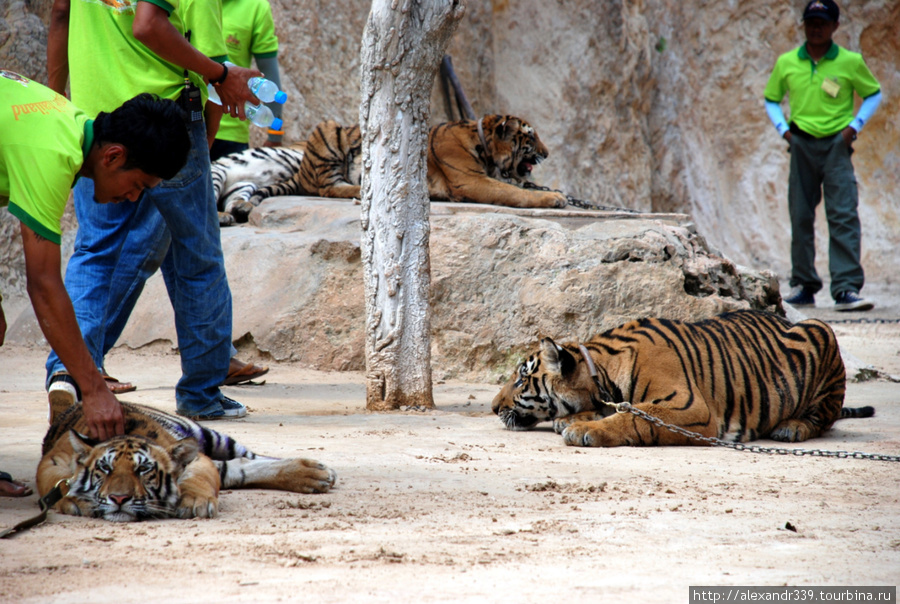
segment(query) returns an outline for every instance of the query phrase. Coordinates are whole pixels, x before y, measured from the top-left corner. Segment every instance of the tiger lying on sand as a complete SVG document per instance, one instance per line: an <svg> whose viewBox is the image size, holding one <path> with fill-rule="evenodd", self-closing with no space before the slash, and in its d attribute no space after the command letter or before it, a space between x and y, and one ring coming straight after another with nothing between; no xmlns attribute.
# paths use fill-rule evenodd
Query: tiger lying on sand
<svg viewBox="0 0 900 604"><path fill-rule="evenodd" d="M92 442L82 435L88 432L80 404L74 405L59 416L46 434L37 473L37 487L42 498L60 482L68 480L68 494L54 506L60 513L100 518L117 522L173 517L214 517L218 514L218 489L252 488L273 489L305 493L325 493L335 484L336 474L324 465L309 459L278 459L258 456L228 436L206 428L193 421L142 405L123 403L126 434L100 443Z"/></svg>
<svg viewBox="0 0 900 604"><path fill-rule="evenodd" d="M492 407L507 428L526 431L542 421L552 421L568 446L683 445L702 443L653 424L630 413L620 413L602 401L625 402L665 422L702 435L740 443L763 438L795 443L822 435L839 418L874 416L873 407L844 408L845 370L836 339L829 325L817 320L806 320L795 325L773 314L754 311L736 311L694 324L655 318L629 322L581 344L558 345L548 338L541 339L539 349L525 360L493 400Z"/></svg>
<svg viewBox="0 0 900 604"><path fill-rule="evenodd" d="M568 201L563 193L522 188L530 179L532 169L550 154L534 129L523 119L507 115L487 115L479 120L465 120L437 125L430 130L428 143L427 174L429 196L433 200L492 204L514 207L560 208ZM239 222L245 222L252 208L268 197L282 195L310 195L323 197L356 198L360 196L361 138L358 126L343 127L332 120L317 125L304 146L280 151L275 148L258 148L226 156L213 163L213 180L220 211L220 224L228 224L233 220L221 213L230 214Z"/></svg>

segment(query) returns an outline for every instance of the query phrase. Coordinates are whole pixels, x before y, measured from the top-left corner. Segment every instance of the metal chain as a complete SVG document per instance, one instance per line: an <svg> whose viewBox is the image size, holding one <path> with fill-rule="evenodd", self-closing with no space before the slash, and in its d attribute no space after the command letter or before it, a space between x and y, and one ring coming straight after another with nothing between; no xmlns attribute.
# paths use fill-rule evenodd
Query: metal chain
<svg viewBox="0 0 900 604"><path fill-rule="evenodd" d="M826 323L833 324L895 324L900 323L900 318L847 318L845 319L823 319Z"/></svg>
<svg viewBox="0 0 900 604"><path fill-rule="evenodd" d="M715 446L720 446L742 451L758 453L785 455L845 458L900 462L900 456L865 453L861 452L831 451L816 449L809 449L773 447L765 447L740 443L729 442L713 437L706 437L678 426L666 423L660 419L634 407L628 402L613 403L605 400L604 404L614 407L618 413L631 413L655 425L695 440Z"/></svg>
<svg viewBox="0 0 900 604"><path fill-rule="evenodd" d="M584 209L603 211L616 211L636 214L641 212L628 208L609 206L604 206L576 198L561 191L544 186L538 185L530 181L525 181L521 187L527 189L556 192L565 195L568 205Z"/></svg>

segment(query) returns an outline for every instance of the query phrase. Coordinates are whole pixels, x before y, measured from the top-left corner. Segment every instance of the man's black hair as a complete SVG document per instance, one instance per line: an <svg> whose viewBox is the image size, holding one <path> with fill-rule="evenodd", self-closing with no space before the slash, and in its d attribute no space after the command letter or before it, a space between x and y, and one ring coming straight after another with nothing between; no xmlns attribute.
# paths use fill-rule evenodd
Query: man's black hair
<svg viewBox="0 0 900 604"><path fill-rule="evenodd" d="M142 93L126 102L111 113L100 112L94 122L94 139L96 144L115 143L123 145L128 151L124 169L137 169L166 180L173 178L186 163L192 145L185 123L184 111L174 102L148 93Z"/></svg>

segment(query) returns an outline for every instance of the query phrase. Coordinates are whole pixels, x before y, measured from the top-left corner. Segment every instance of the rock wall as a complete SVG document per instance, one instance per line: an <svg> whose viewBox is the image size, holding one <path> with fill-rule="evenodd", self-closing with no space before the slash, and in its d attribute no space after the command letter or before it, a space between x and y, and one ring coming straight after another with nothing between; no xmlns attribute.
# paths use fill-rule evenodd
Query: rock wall
<svg viewBox="0 0 900 604"><path fill-rule="evenodd" d="M519 114L537 126L552 155L534 174L543 183L595 202L644 210L686 212L694 218L700 231L728 256L744 264L787 275L789 235L786 206L788 155L763 112L762 91L776 56L804 41L799 17L804 1L761 0L755 3L662 0L546 2L542 0L470 2L449 51L476 114L495 112ZM894 0L844 1L837 42L863 54L884 89L884 103L858 140L855 160L860 186L864 260L870 282L894 283L900 254L900 215L895 191L900 181L900 62L900 4ZM348 123L358 121L359 46L368 4L357 0L271 0L281 47L282 77L291 98L285 110L287 140L303 140L318 121L329 118ZM50 0L0 0L0 61L42 81L46 78L43 50ZM819 268L827 276L827 228L819 216ZM432 117L435 122L448 119L442 95L436 87Z"/></svg>

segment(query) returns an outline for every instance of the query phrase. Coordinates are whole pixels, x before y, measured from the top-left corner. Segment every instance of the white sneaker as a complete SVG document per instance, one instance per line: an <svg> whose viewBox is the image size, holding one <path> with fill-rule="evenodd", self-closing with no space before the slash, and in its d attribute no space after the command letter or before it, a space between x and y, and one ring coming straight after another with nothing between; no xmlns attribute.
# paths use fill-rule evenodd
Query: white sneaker
<svg viewBox="0 0 900 604"><path fill-rule="evenodd" d="M70 407L81 401L76 383L73 378L67 374L60 373L52 376L50 385L48 389L49 411L49 423L52 425L57 418Z"/></svg>

